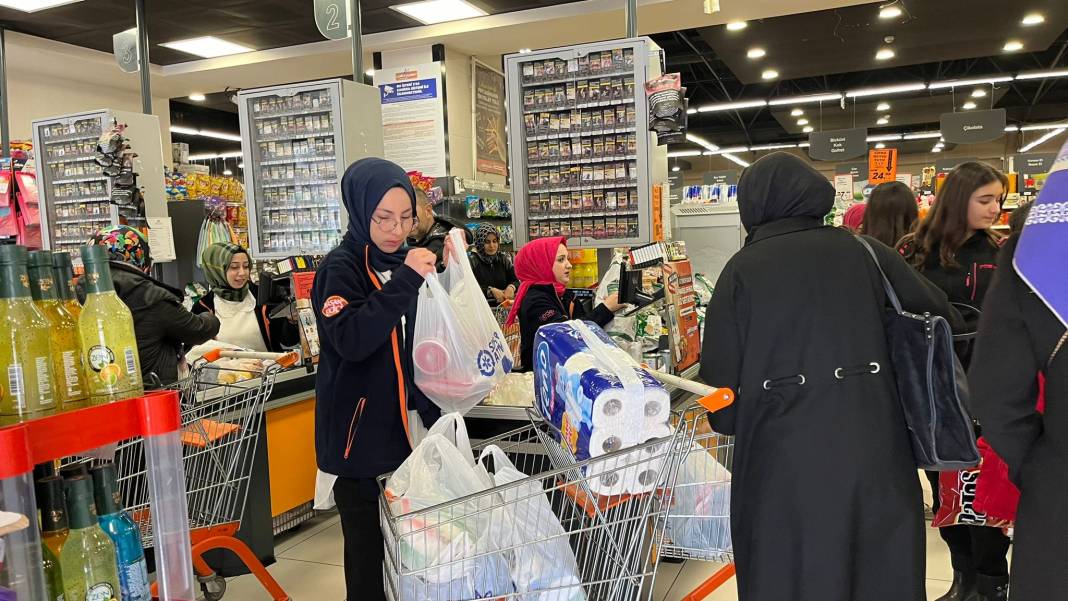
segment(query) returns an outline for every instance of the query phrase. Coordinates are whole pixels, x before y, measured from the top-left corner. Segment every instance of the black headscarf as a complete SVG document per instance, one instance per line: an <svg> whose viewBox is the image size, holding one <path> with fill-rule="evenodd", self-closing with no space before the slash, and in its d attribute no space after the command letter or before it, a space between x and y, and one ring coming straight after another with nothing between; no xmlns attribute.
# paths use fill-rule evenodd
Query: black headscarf
<svg viewBox="0 0 1068 601"><path fill-rule="evenodd" d="M759 226L779 220L794 217L824 218L834 206L835 191L829 180L796 155L782 152L776 152L761 158L743 171L738 186L738 201L741 220L749 235L748 241Z"/></svg>
<svg viewBox="0 0 1068 601"><path fill-rule="evenodd" d="M411 200L412 211L414 218L416 207L415 193L407 173L395 163L379 158L364 158L350 165L343 176L341 185L343 202L348 214L348 230L345 236L346 240L359 245L364 245L370 247L370 264L378 271L391 271L403 264L408 250L405 245L392 253L385 253L374 244L370 236L371 218L382 198L390 189L397 187L404 189Z"/></svg>

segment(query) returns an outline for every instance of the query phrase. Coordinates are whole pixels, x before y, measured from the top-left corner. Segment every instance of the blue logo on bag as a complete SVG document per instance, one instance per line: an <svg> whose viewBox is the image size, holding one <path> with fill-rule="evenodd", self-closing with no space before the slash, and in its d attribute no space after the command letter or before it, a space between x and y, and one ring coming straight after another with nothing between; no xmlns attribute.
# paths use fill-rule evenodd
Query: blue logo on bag
<svg viewBox="0 0 1068 601"><path fill-rule="evenodd" d="M506 350L498 334L494 333L493 337L490 342L487 348L479 351L476 359L479 371L484 376L492 376L496 370L496 365L501 362L503 370L507 373L511 371L512 363L507 357Z"/></svg>

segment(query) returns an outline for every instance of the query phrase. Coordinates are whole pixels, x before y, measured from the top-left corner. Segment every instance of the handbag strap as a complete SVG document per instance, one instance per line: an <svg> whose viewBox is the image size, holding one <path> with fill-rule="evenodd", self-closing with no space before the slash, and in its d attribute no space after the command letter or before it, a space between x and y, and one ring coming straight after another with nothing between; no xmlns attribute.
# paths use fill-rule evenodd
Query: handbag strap
<svg viewBox="0 0 1068 601"><path fill-rule="evenodd" d="M1047 361L1046 365L1047 369L1052 363L1055 358L1068 341L1068 330L1066 330L1053 350Z"/></svg>
<svg viewBox="0 0 1068 601"><path fill-rule="evenodd" d="M894 289L886 275L871 245L861 236L855 236L856 240L865 248L872 259L882 279L883 285L888 299L895 310L899 313L903 313L902 306Z"/></svg>

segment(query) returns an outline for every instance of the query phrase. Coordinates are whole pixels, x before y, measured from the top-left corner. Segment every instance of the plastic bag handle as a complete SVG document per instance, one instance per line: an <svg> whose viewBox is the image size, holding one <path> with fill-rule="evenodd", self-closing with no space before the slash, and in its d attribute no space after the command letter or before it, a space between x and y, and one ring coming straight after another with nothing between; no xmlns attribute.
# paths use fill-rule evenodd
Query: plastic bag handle
<svg viewBox="0 0 1068 601"><path fill-rule="evenodd" d="M478 463L482 465L489 474L496 473L502 465L513 465L505 452L498 445L490 444L483 449L478 458ZM494 470L491 472L486 467L484 461L487 457L492 457L494 461Z"/></svg>
<svg viewBox="0 0 1068 601"><path fill-rule="evenodd" d="M454 445L457 449L461 451L465 458L470 458L470 464L474 465L474 456L465 420L459 412L450 412L442 415L427 432L427 436L434 434L439 434Z"/></svg>

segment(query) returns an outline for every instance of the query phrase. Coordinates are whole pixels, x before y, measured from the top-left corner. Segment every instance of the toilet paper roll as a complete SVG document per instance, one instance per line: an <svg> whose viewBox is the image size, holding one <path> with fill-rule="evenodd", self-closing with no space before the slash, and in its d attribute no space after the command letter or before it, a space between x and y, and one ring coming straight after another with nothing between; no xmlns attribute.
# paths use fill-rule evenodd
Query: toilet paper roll
<svg viewBox="0 0 1068 601"><path fill-rule="evenodd" d="M632 494L641 494L649 492L667 483L662 481L663 471L671 451L670 446L676 443L674 436L674 430L666 424L661 424L648 429L642 432L642 444L638 452L640 458L639 463L635 468L636 476L628 481L628 492Z"/></svg>

